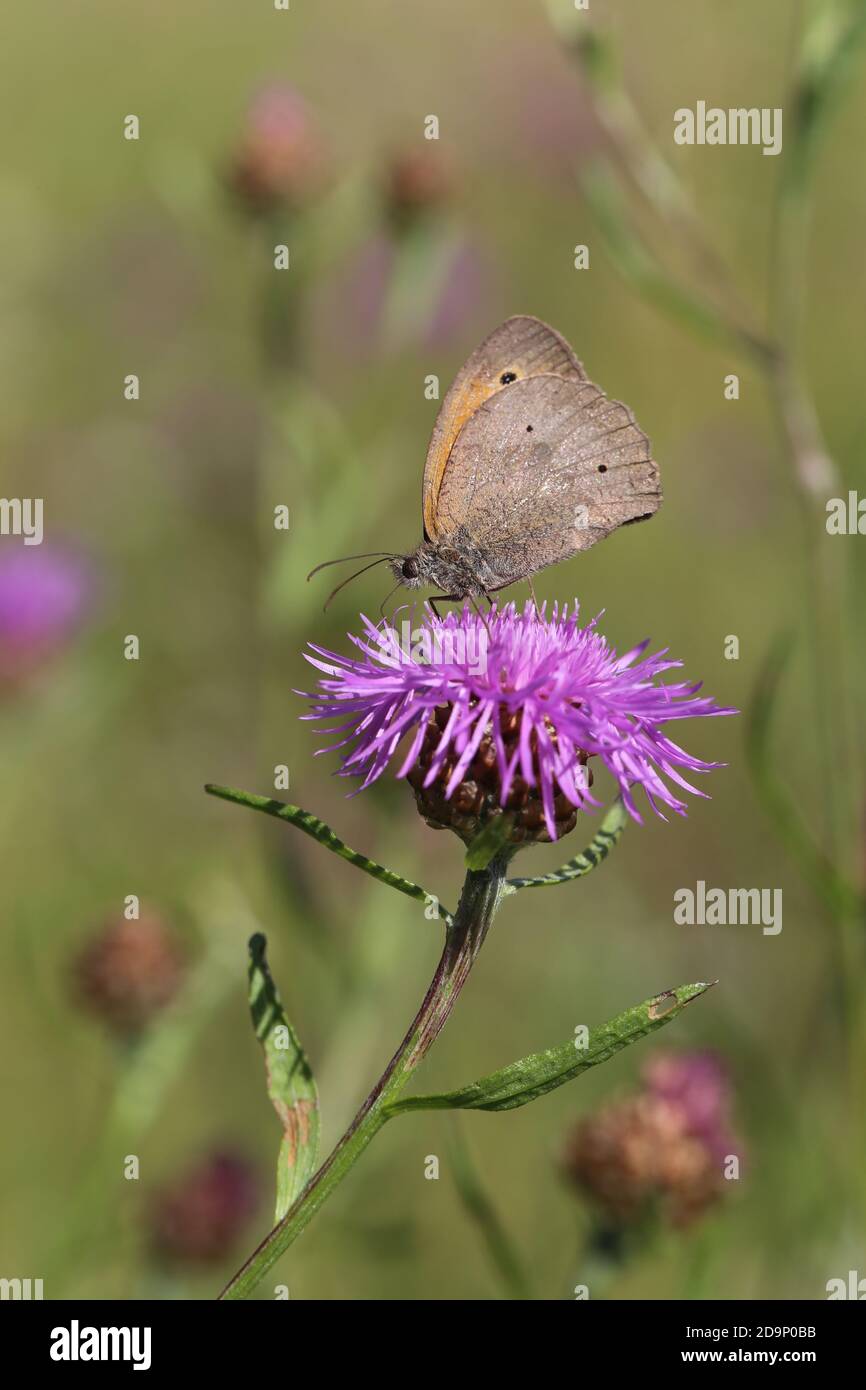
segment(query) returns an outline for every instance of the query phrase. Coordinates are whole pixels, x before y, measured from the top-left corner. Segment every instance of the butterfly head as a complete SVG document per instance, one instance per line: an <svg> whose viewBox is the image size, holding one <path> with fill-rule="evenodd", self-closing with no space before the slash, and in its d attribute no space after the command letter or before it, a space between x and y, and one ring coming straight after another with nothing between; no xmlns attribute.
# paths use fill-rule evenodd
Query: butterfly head
<svg viewBox="0 0 866 1390"><path fill-rule="evenodd" d="M417 550L405 556L395 556L391 563L392 572L399 584L412 589L418 589L422 584L430 582L432 576L430 572L429 559L422 544Z"/></svg>
<svg viewBox="0 0 866 1390"><path fill-rule="evenodd" d="M392 558L391 566L392 572L399 585L414 589L426 586L438 588L442 594L457 599L484 594L493 582L489 574L483 568L468 538L461 538L460 546L439 543L424 539L411 554Z"/></svg>

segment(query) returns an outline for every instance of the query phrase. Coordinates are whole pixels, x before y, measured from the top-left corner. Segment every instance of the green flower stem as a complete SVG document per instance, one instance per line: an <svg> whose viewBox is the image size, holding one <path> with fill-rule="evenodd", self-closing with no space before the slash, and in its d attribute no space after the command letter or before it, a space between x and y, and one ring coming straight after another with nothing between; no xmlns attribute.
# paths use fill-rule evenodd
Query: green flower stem
<svg viewBox="0 0 866 1390"><path fill-rule="evenodd" d="M594 838L584 850L557 870L546 875L508 880L505 889L507 894L521 889L555 885L585 876L606 858L611 849L616 845L628 821L628 815L621 800L617 799L606 813Z"/></svg>
<svg viewBox="0 0 866 1390"><path fill-rule="evenodd" d="M439 1034L447 1020L482 945L503 893L506 860L505 855L496 858L485 870L468 872L456 914L448 925L443 953L424 999L397 1052L336 1147L288 1211L226 1287L220 1298L227 1300L246 1299L276 1261L286 1251L354 1165L388 1118L386 1106L398 1095ZM264 799L233 793L225 798L265 809ZM216 794L225 794L225 789L213 789Z"/></svg>
<svg viewBox="0 0 866 1390"><path fill-rule="evenodd" d="M205 791L210 795L263 812L292 824L331 851L379 881L422 903L435 903L438 915L447 925L451 924L452 916L439 902L437 898L418 885L346 845L327 824L301 808L273 799L214 784L206 784Z"/></svg>

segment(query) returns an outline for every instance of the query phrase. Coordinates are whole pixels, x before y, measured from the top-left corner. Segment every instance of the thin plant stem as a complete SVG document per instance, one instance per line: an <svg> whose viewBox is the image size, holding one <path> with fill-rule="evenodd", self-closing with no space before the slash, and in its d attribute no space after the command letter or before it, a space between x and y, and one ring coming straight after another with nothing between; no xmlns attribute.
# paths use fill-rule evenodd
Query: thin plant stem
<svg viewBox="0 0 866 1390"><path fill-rule="evenodd" d="M497 1273L507 1297L513 1300L527 1300L532 1298L531 1285L520 1254L483 1184L462 1131L455 1122L452 1130L451 1145L452 1164L458 1193L464 1209L476 1225L490 1260Z"/></svg>
<svg viewBox="0 0 866 1390"><path fill-rule="evenodd" d="M220 1297L225 1300L246 1299L276 1261L290 1246L351 1169L388 1118L387 1105L399 1094L442 1030L469 975L502 896L507 855L494 859L486 869L468 872L457 911L447 927L443 952L427 993L400 1046L341 1139L282 1220L277 1224L229 1283Z"/></svg>

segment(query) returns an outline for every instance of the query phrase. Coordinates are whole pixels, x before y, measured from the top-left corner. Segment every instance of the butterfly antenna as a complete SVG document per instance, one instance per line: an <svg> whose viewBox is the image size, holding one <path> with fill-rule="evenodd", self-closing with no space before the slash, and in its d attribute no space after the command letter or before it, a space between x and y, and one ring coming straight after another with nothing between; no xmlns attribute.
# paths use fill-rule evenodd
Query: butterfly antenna
<svg viewBox="0 0 866 1390"><path fill-rule="evenodd" d="M347 556L321 563L312 569L307 576L307 583L316 574L325 568L338 564L359 559L364 559L376 556L392 559L397 557L391 553L387 552L370 552Z"/></svg>
<svg viewBox="0 0 866 1390"><path fill-rule="evenodd" d="M336 586L328 597L323 607L323 612L327 610L334 597L353 580L377 565L385 562L385 560L393 558L390 554L382 556L355 572ZM346 558L362 558L360 557L343 557Z"/></svg>
<svg viewBox="0 0 866 1390"><path fill-rule="evenodd" d="M391 596L401 587L401 583L399 581L386 596L379 609L380 617L384 619L386 615L384 611L387 603Z"/></svg>

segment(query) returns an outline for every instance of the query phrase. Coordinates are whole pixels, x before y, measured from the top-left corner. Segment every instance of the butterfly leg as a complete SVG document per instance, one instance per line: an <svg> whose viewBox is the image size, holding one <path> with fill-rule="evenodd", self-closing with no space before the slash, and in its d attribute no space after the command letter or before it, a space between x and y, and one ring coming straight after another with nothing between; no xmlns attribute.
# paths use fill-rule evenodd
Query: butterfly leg
<svg viewBox="0 0 866 1390"><path fill-rule="evenodd" d="M485 628L488 638L492 638L492 633L486 617L474 596L470 595L470 601L475 611ZM486 596L490 602L490 595L485 595Z"/></svg>
<svg viewBox="0 0 866 1390"><path fill-rule="evenodd" d="M539 607L531 576L527 576L527 582L530 592L533 604L537 614L539 611Z"/></svg>
<svg viewBox="0 0 866 1390"><path fill-rule="evenodd" d="M433 610L433 611L438 620L441 616L436 606L437 602L454 601L460 597L455 594L446 594L444 595L437 595L427 599L427 602Z"/></svg>

